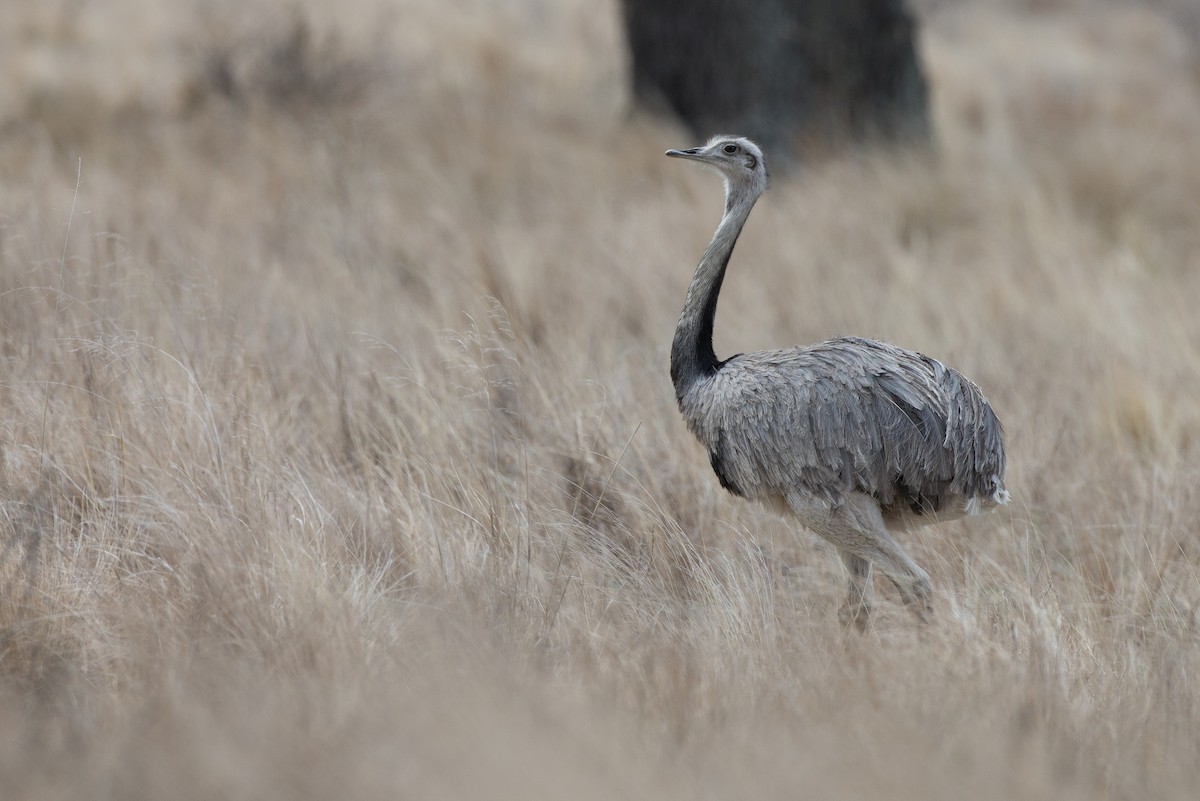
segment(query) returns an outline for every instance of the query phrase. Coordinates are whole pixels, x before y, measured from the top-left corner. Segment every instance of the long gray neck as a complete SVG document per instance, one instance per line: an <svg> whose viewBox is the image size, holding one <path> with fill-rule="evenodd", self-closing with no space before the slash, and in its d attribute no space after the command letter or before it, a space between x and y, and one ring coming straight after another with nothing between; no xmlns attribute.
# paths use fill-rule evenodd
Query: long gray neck
<svg viewBox="0 0 1200 801"><path fill-rule="evenodd" d="M750 212L762 192L746 186L727 186L725 213L699 263L690 284L676 329L671 350L671 377L679 400L696 381L716 373L722 363L716 359L712 344L713 329L718 297L733 248Z"/></svg>

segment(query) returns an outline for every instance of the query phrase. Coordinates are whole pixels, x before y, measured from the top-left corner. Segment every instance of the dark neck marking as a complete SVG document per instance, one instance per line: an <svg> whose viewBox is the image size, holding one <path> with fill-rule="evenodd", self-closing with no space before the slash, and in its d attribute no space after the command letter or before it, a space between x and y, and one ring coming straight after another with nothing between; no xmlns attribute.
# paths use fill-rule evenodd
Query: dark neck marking
<svg viewBox="0 0 1200 801"><path fill-rule="evenodd" d="M693 276L676 330L671 350L671 375L678 400L697 381L714 374L725 363L717 359L712 344L715 317L719 295L732 252L750 211L757 199L759 193L745 188L729 188L726 196L725 213L712 239L706 248Z"/></svg>

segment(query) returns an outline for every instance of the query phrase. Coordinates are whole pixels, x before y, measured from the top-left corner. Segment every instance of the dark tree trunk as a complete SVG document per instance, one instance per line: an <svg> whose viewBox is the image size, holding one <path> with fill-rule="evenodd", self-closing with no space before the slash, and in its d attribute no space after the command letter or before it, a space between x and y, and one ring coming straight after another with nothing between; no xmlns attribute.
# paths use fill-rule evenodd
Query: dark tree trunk
<svg viewBox="0 0 1200 801"><path fill-rule="evenodd" d="M777 153L793 153L797 144L809 141L876 140L923 140L929 137L927 91L915 48L915 24L903 0L623 0L625 24L632 57L634 94L642 105L676 114L700 139L715 133L744 133Z"/></svg>

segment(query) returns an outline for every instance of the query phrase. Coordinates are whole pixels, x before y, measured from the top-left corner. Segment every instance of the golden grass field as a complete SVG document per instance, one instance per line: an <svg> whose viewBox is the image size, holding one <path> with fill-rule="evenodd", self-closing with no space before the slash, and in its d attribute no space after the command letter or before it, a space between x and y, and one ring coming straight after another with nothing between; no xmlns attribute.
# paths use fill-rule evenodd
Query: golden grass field
<svg viewBox="0 0 1200 801"><path fill-rule="evenodd" d="M983 387L1008 430L1010 506L986 517L919 530L902 541L935 582L935 619L921 627L880 581L876 627L860 636L837 624L845 571L831 548L767 511L724 494L675 409L666 352L690 273L721 212L720 181L661 153L698 143L674 125L630 112L616 2L357 0L339 3L67 1L10 4L0 17L0 569L0 785L4 799L850 799L1196 799L1200 783L1200 40L1169 5L1012 2L923 3L922 49L933 97L938 154L847 152L775 180L741 237L717 320L718 354L858 334L917 348L960 368Z"/></svg>

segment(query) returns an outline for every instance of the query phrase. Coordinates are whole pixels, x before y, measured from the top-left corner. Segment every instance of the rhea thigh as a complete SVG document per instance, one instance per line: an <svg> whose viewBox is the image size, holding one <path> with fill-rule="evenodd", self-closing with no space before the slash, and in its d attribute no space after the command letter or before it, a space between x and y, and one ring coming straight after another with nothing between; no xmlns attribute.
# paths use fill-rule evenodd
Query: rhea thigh
<svg viewBox="0 0 1200 801"><path fill-rule="evenodd" d="M845 493L834 499L830 499L802 491L787 494L786 502L789 509L804 525L840 550L866 560L874 565L906 594L927 595L929 584L928 576L903 550L888 531L877 503L870 496L860 493Z"/></svg>

